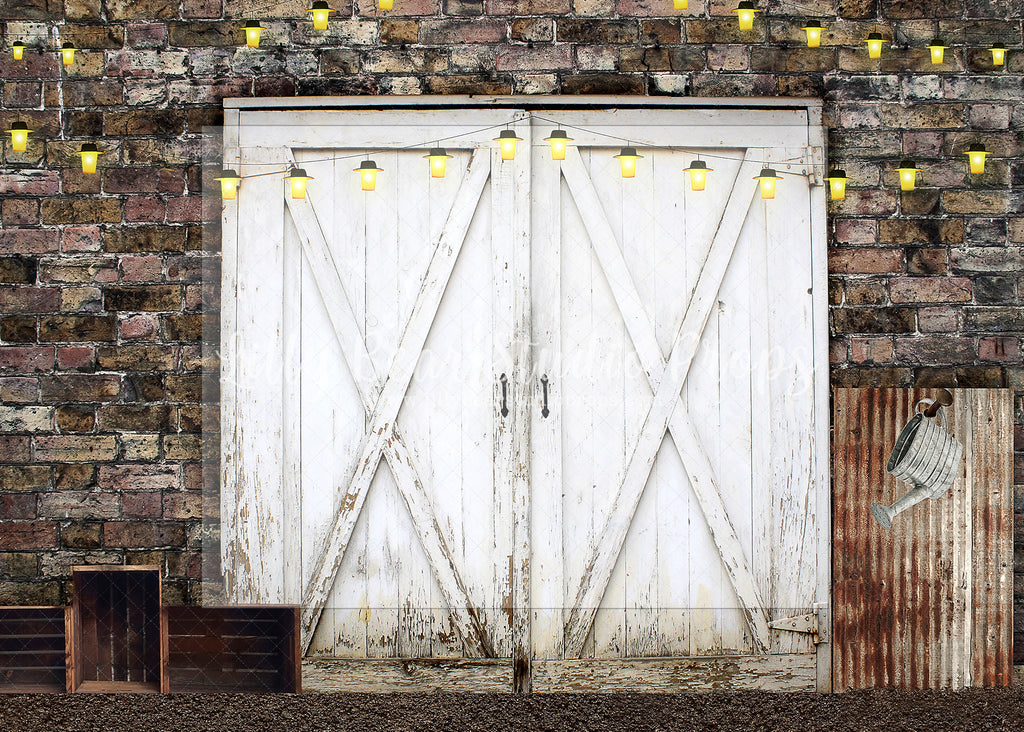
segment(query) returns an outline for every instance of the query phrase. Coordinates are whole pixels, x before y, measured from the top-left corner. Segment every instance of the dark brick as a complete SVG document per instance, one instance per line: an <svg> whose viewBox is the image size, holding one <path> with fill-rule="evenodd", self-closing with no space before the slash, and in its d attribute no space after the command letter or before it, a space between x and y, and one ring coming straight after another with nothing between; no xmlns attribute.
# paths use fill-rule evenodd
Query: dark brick
<svg viewBox="0 0 1024 732"><path fill-rule="evenodd" d="M494 78L477 75L453 75L449 76L430 76L426 78L428 92L432 94L502 95L511 94L512 88L511 81L507 78Z"/></svg>
<svg viewBox="0 0 1024 732"><path fill-rule="evenodd" d="M640 95L645 93L644 79L642 75L636 74L632 75L612 73L588 73L584 74L576 74L565 77L562 82L561 92L565 94L623 94Z"/></svg>
<svg viewBox="0 0 1024 732"><path fill-rule="evenodd" d="M635 42L639 34L636 20L608 20L591 18L583 19L573 19L566 18L557 20L556 41L589 44L621 44Z"/></svg>
<svg viewBox="0 0 1024 732"><path fill-rule="evenodd" d="M105 431L169 431L175 429L175 413L172 406L165 404L141 405L130 405L108 404L100 407L99 412L99 429Z"/></svg>
<svg viewBox="0 0 1024 732"><path fill-rule="evenodd" d="M11 317L0 318L0 339L9 343L34 343L37 339L37 321L35 317L29 316L13 316Z"/></svg>
<svg viewBox="0 0 1024 732"><path fill-rule="evenodd" d="M176 136L182 134L185 129L185 113L178 110L151 110L147 109L122 112L108 112L103 115L104 135L113 136L143 135L148 136Z"/></svg>
<svg viewBox="0 0 1024 732"><path fill-rule="evenodd" d="M168 24L170 45L176 47L227 47L239 45L241 38L237 22L215 22L193 21L179 22L175 21Z"/></svg>
<svg viewBox="0 0 1024 732"><path fill-rule="evenodd" d="M17 257L0 257L0 283L21 284L31 284L35 283L37 260L32 258L15 256Z"/></svg>
<svg viewBox="0 0 1024 732"><path fill-rule="evenodd" d="M178 310L182 307L182 297L181 288L177 285L150 285L146 286L121 286L109 287L104 290L104 308L109 311L155 311Z"/></svg>
<svg viewBox="0 0 1024 732"><path fill-rule="evenodd" d="M115 317L107 315L53 315L40 318L39 329L39 342L68 342L111 341L115 340Z"/></svg>
<svg viewBox="0 0 1024 732"><path fill-rule="evenodd" d="M122 212L121 201L117 199L105 198L96 199L52 198L43 201L41 205L42 220L44 224L109 223L120 223L122 219Z"/></svg>
<svg viewBox="0 0 1024 732"><path fill-rule="evenodd" d="M58 406L56 410L56 421L58 429L62 432L90 432L96 427L95 410L92 406L70 404Z"/></svg>
<svg viewBox="0 0 1024 732"><path fill-rule="evenodd" d="M56 374L58 375L42 376L39 380L42 403L47 404L70 402L105 402L117 400L121 389L121 379L120 375L104 374Z"/></svg>
<svg viewBox="0 0 1024 732"><path fill-rule="evenodd" d="M907 308L883 307L885 308L845 308L833 310L832 317L834 332L838 334L854 333L875 334L887 334L910 333L916 331L915 310Z"/></svg>
<svg viewBox="0 0 1024 732"><path fill-rule="evenodd" d="M936 275L947 274L947 249L921 248L908 248L906 252L907 260L907 270L908 274L929 275Z"/></svg>
<svg viewBox="0 0 1024 732"><path fill-rule="evenodd" d="M30 465L22 466L0 466L0 483L5 491L33 491L48 490L52 482L51 470L49 466Z"/></svg>
<svg viewBox="0 0 1024 732"><path fill-rule="evenodd" d="M1018 279L1014 277L1002 276L981 276L973 279L973 292L975 301L979 304L1004 305L1011 305L1018 302Z"/></svg>
<svg viewBox="0 0 1024 732"><path fill-rule="evenodd" d="M118 227L107 231L104 240L104 249L109 252L180 252L185 250L185 244L188 231L186 227L176 226L140 226L136 227Z"/></svg>
<svg viewBox="0 0 1024 732"><path fill-rule="evenodd" d="M102 523L76 522L61 524L61 546L66 548L83 549L95 549L101 547Z"/></svg>
<svg viewBox="0 0 1024 732"><path fill-rule="evenodd" d="M165 546L174 547L181 547L185 545L185 536L184 527L179 523L161 522L135 521L133 522L108 522L103 525L103 539L105 547L144 548L153 548Z"/></svg>
<svg viewBox="0 0 1024 732"><path fill-rule="evenodd" d="M53 548L57 545L57 523L48 521L30 521L28 522L9 522L4 524L4 529L0 534L0 550L4 551Z"/></svg>

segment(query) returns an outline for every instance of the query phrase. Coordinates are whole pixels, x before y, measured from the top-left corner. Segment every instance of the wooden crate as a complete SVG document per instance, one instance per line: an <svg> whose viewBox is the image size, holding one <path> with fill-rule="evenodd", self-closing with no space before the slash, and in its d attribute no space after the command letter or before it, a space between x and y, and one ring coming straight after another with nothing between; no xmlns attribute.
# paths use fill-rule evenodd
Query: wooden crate
<svg viewBox="0 0 1024 732"><path fill-rule="evenodd" d="M70 619L70 608L60 607L0 607L0 693L21 693L64 692L68 687L68 676L66 670L66 655L68 651L66 627Z"/></svg>
<svg viewBox="0 0 1024 732"><path fill-rule="evenodd" d="M169 691L173 693L256 692L301 693L301 654L299 648L299 608L295 606L241 606L207 607L173 606L163 608L168 637L168 667Z"/></svg>
<svg viewBox="0 0 1024 732"><path fill-rule="evenodd" d="M73 599L70 631L72 651L68 671L71 691L100 693L123 692L137 693L166 691L166 676L164 669L166 654L166 634L162 632L160 571L157 566L90 566L72 568Z"/></svg>

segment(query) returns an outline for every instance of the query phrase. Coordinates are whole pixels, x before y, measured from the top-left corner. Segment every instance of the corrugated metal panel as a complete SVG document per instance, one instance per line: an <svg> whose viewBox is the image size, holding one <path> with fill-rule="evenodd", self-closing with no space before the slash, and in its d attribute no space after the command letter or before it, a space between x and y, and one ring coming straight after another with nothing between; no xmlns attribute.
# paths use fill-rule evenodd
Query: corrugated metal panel
<svg viewBox="0 0 1024 732"><path fill-rule="evenodd" d="M833 689L884 687L911 689L1009 685L1012 679L1012 392L1008 390L953 390L954 404L946 411L950 430L965 447L964 463L951 489L937 500L927 499L895 517L890 530L883 530L871 515L871 502L889 505L911 488L885 472L890 451L919 399L937 395L933 389L836 389L834 393L833 578Z"/></svg>

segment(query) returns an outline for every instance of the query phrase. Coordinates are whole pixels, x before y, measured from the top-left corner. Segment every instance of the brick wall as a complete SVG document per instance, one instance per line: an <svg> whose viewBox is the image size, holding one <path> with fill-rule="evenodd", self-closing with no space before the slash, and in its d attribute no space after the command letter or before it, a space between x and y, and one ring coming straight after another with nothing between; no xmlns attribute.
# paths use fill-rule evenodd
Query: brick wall
<svg viewBox="0 0 1024 732"><path fill-rule="evenodd" d="M831 381L836 385L1016 387L1016 510L1024 514L1024 371L1022 367L1024 236L1024 59L1020 0L843 0L823 5L824 48L803 48L803 17L775 2L764 3L753 32L738 32L732 0L690 0L691 10L675 14L669 0L395 0L396 11L381 16L369 0L331 4L337 10L328 33L313 32L300 0L258 14L265 27L262 49L240 48L239 19L259 3L243 0L2 0L5 41L71 40L81 48L74 66L63 73L55 53L27 51L24 63L0 57L0 126L21 118L37 131L24 155L4 144L0 193L0 603L65 603L68 567L76 562L154 562L164 567L170 601L200 600L200 443L202 267L202 220L212 212L201 200L201 130L219 120L223 97L353 94L529 93L730 96L811 96L824 98L832 161L856 179L846 201L830 204ZM924 171L920 190L900 195L892 167L902 157L913 157ZM898 44L879 63L868 59L862 40L871 30L892 28ZM968 178L962 148L980 140L994 153L983 176ZM83 176L74 153L87 140L106 150L100 175ZM938 33L952 46L943 67L931 66L925 44ZM1006 69L994 70L986 45L1000 41L1011 48ZM1024 612L1024 575L1017 583Z"/></svg>

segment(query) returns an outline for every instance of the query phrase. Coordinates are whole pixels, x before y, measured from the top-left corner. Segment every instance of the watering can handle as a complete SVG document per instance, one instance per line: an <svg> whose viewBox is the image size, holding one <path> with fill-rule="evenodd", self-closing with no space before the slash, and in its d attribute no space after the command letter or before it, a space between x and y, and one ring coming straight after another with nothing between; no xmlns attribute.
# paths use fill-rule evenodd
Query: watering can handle
<svg viewBox="0 0 1024 732"><path fill-rule="evenodd" d="M924 412L925 417L933 418L942 406L948 406L952 404L953 400L952 394L947 389L940 389L934 401L928 400L930 404Z"/></svg>

